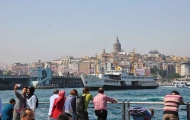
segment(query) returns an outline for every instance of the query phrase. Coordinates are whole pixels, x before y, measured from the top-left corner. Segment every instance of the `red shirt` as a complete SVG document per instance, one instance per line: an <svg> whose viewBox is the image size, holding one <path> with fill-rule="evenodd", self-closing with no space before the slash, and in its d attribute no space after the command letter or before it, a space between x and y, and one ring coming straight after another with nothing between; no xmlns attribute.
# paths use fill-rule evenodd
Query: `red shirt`
<svg viewBox="0 0 190 120"><path fill-rule="evenodd" d="M94 105L94 109L97 110L107 110L107 102L116 102L116 100L112 98L111 98L104 94L98 93L99 94L95 96L93 101Z"/></svg>

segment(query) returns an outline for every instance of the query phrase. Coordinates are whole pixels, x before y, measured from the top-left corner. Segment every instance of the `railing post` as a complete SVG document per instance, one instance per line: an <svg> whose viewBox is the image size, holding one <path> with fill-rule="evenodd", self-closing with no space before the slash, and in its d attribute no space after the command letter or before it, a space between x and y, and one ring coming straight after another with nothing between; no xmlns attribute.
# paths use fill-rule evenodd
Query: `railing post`
<svg viewBox="0 0 190 120"><path fill-rule="evenodd" d="M122 120L125 120L125 101L126 100L122 101Z"/></svg>
<svg viewBox="0 0 190 120"><path fill-rule="evenodd" d="M187 108L187 120L190 120L190 114L189 116L190 110L190 106L188 101L186 105L187 106L186 110Z"/></svg>
<svg viewBox="0 0 190 120"><path fill-rule="evenodd" d="M129 100L127 102L127 110L129 109L130 105ZM130 120L130 115L127 111L128 114L127 115L127 120Z"/></svg>

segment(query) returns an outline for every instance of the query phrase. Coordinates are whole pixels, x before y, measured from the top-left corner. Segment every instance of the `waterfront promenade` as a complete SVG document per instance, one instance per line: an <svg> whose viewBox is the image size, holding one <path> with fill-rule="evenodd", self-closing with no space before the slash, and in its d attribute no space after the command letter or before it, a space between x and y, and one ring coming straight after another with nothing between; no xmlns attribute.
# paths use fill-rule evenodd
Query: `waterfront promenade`
<svg viewBox="0 0 190 120"><path fill-rule="evenodd" d="M109 96L113 97L119 101L119 103L117 104L108 104L108 120L122 120L123 116L124 114L125 116L126 120L128 120L127 109L127 105L129 104L125 103L125 115L124 112L122 103L123 101L127 102L129 99L130 105L130 107L137 106L143 106L149 108L154 108L155 110L155 115L152 120L161 120L162 118L163 109L164 105L163 104L162 105L164 96L174 90L177 90L183 97L185 102L186 102L190 101L190 92L186 92L190 90L190 89L186 88L165 87L160 87L156 89L151 89L151 91L147 89L139 90L125 90L105 91L105 93ZM53 93L53 89L36 89L35 93L38 97L40 104L36 111L37 120L46 120L48 112L49 106L49 98ZM4 91L0 91L0 94L3 102L6 103L8 102L10 98L15 98L15 96L13 90L2 90ZM186 108L185 104L184 105L180 106L179 116L180 114L180 120L187 120L187 115ZM93 104L89 104L89 114L90 120L96 120L96 115L95 117L94 111ZM64 89L66 92L66 96L68 96L70 92L73 88L59 88L57 89L62 90ZM80 96L82 93L82 88L76 88ZM91 91L91 93L94 97L97 93L97 91ZM141 103L143 102L148 102L152 104L145 103ZM139 104L134 102L138 102L142 104ZM154 102L160 104L153 104Z"/></svg>

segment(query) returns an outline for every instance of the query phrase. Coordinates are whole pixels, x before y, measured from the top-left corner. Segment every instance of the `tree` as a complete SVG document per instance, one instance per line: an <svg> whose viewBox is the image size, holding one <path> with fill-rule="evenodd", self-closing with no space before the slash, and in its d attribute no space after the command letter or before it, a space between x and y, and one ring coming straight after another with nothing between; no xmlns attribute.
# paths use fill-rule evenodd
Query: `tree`
<svg viewBox="0 0 190 120"><path fill-rule="evenodd" d="M161 75L159 76L166 77L167 73L167 71L162 69L160 69L159 68L158 73Z"/></svg>
<svg viewBox="0 0 190 120"><path fill-rule="evenodd" d="M174 78L181 78L181 76L177 73L175 73L174 76Z"/></svg>
<svg viewBox="0 0 190 120"><path fill-rule="evenodd" d="M176 78L180 78L181 76L177 73L173 73L175 74L169 74L168 77L169 80Z"/></svg>
<svg viewBox="0 0 190 120"><path fill-rule="evenodd" d="M157 74L158 70L157 66L154 65L153 68L150 69L150 72L155 75Z"/></svg>

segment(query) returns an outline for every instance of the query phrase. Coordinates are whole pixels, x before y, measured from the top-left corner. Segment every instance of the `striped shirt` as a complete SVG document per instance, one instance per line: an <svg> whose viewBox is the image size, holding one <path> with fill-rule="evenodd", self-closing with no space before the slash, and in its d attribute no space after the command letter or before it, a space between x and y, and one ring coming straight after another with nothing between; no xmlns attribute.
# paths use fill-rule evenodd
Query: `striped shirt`
<svg viewBox="0 0 190 120"><path fill-rule="evenodd" d="M164 107L164 111L171 111L178 112L178 109L181 102L182 104L183 100L182 96L174 94L169 94L170 95L166 95L164 98L165 106Z"/></svg>
<svg viewBox="0 0 190 120"><path fill-rule="evenodd" d="M107 102L116 102L116 100L112 98L111 98L104 94L98 93L99 94L95 96L93 101L94 105L94 109L97 110L107 110Z"/></svg>

